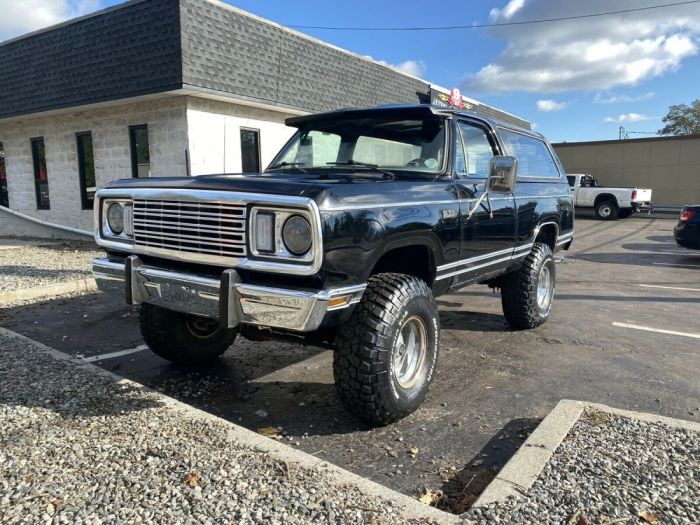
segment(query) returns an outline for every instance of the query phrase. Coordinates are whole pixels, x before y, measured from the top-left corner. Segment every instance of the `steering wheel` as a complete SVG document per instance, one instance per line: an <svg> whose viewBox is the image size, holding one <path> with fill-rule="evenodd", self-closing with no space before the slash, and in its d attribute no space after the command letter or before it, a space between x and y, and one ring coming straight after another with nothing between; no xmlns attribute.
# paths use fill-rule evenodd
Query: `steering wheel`
<svg viewBox="0 0 700 525"><path fill-rule="evenodd" d="M418 167L425 167L426 163L425 159L421 158L415 158L408 162L405 166Z"/></svg>

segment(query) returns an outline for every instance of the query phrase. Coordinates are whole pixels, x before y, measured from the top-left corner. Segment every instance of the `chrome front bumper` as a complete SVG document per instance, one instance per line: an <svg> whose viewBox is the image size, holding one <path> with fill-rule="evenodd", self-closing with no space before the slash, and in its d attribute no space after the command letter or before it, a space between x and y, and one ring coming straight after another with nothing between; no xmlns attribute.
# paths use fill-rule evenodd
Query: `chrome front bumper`
<svg viewBox="0 0 700 525"><path fill-rule="evenodd" d="M246 284L242 283L237 271L230 269L224 271L219 279L144 265L137 256L130 256L123 260L100 258L92 260L94 277L100 290L124 295L128 304L134 305L148 303L172 310L217 319L231 328L243 324L247 324L307 332L319 328L327 312L346 308L360 301L365 285L318 291L303 291Z"/></svg>

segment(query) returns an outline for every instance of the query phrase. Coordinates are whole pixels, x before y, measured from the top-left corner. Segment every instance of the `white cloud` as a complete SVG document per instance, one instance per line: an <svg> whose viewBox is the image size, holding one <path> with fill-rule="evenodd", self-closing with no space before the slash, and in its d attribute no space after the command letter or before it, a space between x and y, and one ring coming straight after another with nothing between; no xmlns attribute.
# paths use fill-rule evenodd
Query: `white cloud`
<svg viewBox="0 0 700 525"><path fill-rule="evenodd" d="M394 65L388 64L392 67L398 70L411 75L418 77L422 76L426 69L425 63L421 60L407 60L399 64Z"/></svg>
<svg viewBox="0 0 700 525"><path fill-rule="evenodd" d="M502 9L495 8L490 11L490 16L491 20L502 18L507 20L512 18L518 11L522 9L525 3L525 0L510 0L504 8Z"/></svg>
<svg viewBox="0 0 700 525"><path fill-rule="evenodd" d="M536 101L537 110L544 112L554 112L564 110L567 106L567 102L560 102L550 99L544 99Z"/></svg>
<svg viewBox="0 0 700 525"><path fill-rule="evenodd" d="M616 124L629 123L642 122L652 120L657 120L661 117L654 117L643 114L633 113L629 113L625 114L622 114L616 117L610 117L612 116L605 117L604 122L609 123L618 123Z"/></svg>
<svg viewBox="0 0 700 525"><path fill-rule="evenodd" d="M465 90L494 92L521 91L544 93L583 89L606 90L622 85L635 85L649 78L661 76L680 68L684 60L698 52L700 32L700 4L689 5L592 18L538 24L497 27L488 30L488 34L507 43L502 53L476 73L468 76L465 81ZM496 23L515 22L609 11L612 4L617 11L639 7L638 0L619 0L613 4L606 0L590 0L584 4L577 0L510 0L504 8L491 10L491 21Z"/></svg>
<svg viewBox="0 0 700 525"><path fill-rule="evenodd" d="M65 20L91 12L100 8L100 1L93 0L0 0L0 41L12 38L28 32L59 23Z"/></svg>
<svg viewBox="0 0 700 525"><path fill-rule="evenodd" d="M592 101L597 104L605 104L628 103L637 102L651 99L655 96L655 92L649 92L641 95L633 96L625 94L597 93Z"/></svg>
<svg viewBox="0 0 700 525"><path fill-rule="evenodd" d="M407 60L398 64L392 64L384 60L378 60L369 55L364 55L368 58L384 65L405 73L418 77L422 76L426 69L425 63L421 60Z"/></svg>

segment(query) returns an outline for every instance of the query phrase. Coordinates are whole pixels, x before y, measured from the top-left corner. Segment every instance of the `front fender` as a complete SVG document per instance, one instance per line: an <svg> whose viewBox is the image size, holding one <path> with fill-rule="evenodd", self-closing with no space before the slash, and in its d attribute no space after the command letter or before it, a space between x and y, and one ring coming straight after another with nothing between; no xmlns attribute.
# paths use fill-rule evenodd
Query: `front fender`
<svg viewBox="0 0 700 525"><path fill-rule="evenodd" d="M366 282L373 269L382 256L395 249L413 246L423 246L429 250L434 266L445 263L445 254L451 250L457 258L459 253L459 224L457 218L452 219L453 225L440 218L441 210L431 205L417 205L391 208L326 212L322 213L324 248L324 260L322 269L326 272L328 279L337 284ZM459 206L455 200L455 207Z"/></svg>

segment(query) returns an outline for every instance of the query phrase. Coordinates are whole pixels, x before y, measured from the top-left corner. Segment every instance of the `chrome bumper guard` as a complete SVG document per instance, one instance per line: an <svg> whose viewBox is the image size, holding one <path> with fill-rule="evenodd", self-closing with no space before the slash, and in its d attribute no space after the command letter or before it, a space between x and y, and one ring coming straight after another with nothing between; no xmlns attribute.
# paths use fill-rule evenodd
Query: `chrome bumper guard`
<svg viewBox="0 0 700 525"><path fill-rule="evenodd" d="M319 328L327 312L346 308L360 301L366 285L356 286L311 292L246 284L241 282L238 272L231 269L223 271L221 279L212 278L144 265L138 256L130 256L123 260L104 258L92 259L93 272L98 288L103 291L124 294L128 304L135 305L146 303L181 312L218 319L231 329L241 324L247 324L305 332Z"/></svg>

